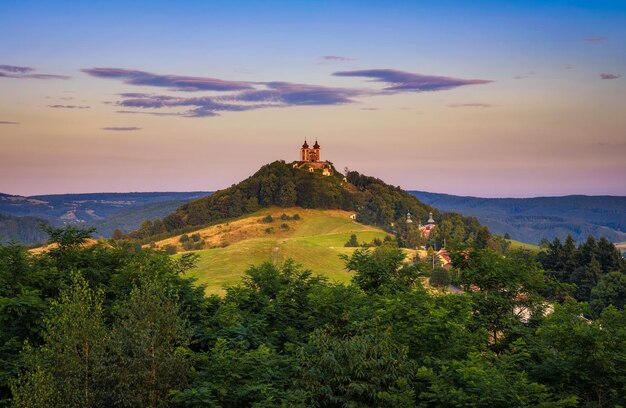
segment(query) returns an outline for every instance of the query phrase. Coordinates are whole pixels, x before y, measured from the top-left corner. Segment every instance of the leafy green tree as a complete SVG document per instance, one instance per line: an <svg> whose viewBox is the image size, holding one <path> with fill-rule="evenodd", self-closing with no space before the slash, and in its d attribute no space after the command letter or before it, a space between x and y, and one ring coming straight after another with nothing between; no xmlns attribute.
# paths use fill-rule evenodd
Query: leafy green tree
<svg viewBox="0 0 626 408"><path fill-rule="evenodd" d="M394 343L386 333L378 331L371 333L339 338L334 337L322 331L317 331L311 336L307 345L298 356L299 374L295 382L307 395L306 406L317 407L338 407L342 406L361 407L414 407L414 395L411 385L414 368L412 363L407 358L407 349Z"/></svg>
<svg viewBox="0 0 626 408"><path fill-rule="evenodd" d="M112 330L108 352L111 362L110 374L113 386L111 404L130 407L154 407L167 406L170 390L182 388L186 383L189 366L186 349L190 341L190 329L188 323L181 313L175 294L167 287L153 277L143 277L140 284L133 289L127 299L118 306L116 320Z"/></svg>
<svg viewBox="0 0 626 408"><path fill-rule="evenodd" d="M28 395L32 394L44 400L46 407L93 407L102 406L104 388L101 382L105 372L105 347L107 335L103 319L103 292L90 289L87 281L78 274L73 274L73 285L61 293L60 301L52 301L51 316L45 320L44 345L36 349L26 349L27 370L21 374L13 391L16 404L24 403L26 407L34 403Z"/></svg>
<svg viewBox="0 0 626 408"><path fill-rule="evenodd" d="M292 180L288 180L282 184L278 192L277 204L282 207L292 207L296 205L297 199L297 193L295 184Z"/></svg>
<svg viewBox="0 0 626 408"><path fill-rule="evenodd" d="M347 269L356 272L352 280L367 293L381 293L385 291L395 292L410 289L419 277L419 271L417 266L404 263L405 255L402 250L390 244L386 244L371 251L368 249L357 249L351 256L341 255L341 258L345 260Z"/></svg>
<svg viewBox="0 0 626 408"><path fill-rule="evenodd" d="M611 272L601 277L599 283L591 290L591 303L590 303L595 315L599 315L604 309L610 305L612 305L618 309L623 309L626 302L626 274L619 272Z"/></svg>

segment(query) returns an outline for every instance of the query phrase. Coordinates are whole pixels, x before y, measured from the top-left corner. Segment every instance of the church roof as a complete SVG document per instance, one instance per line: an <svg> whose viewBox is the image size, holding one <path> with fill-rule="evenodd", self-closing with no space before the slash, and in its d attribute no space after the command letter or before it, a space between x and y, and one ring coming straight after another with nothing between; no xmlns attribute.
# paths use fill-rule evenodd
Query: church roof
<svg viewBox="0 0 626 408"><path fill-rule="evenodd" d="M314 146L312 147L315 149L319 149L320 147L316 139Z"/></svg>
<svg viewBox="0 0 626 408"><path fill-rule="evenodd" d="M309 146L305 138L304 145L303 143L302 148L308 148Z"/></svg>

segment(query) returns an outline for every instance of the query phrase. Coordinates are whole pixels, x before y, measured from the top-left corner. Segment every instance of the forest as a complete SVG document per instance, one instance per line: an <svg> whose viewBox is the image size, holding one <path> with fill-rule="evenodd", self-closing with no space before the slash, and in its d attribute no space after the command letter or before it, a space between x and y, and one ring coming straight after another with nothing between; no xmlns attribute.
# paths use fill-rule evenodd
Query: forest
<svg viewBox="0 0 626 408"><path fill-rule="evenodd" d="M613 407L626 405L626 313L623 308L626 266L612 244L591 241L576 247L571 240L550 242L539 254L513 249L504 256L478 240L453 252L453 266L448 277L459 293L434 288L426 283L431 272L427 260L406 261L395 240L387 240L376 248L361 248L343 258L353 275L351 284L336 284L290 261L277 265L266 263L249 267L241 283L227 288L225 296L206 296L203 289L186 275L197 257L192 252L177 258L121 240L82 245L92 232L71 227L46 230L56 248L35 255L16 243L0 247L0 407L548 407Z"/></svg>

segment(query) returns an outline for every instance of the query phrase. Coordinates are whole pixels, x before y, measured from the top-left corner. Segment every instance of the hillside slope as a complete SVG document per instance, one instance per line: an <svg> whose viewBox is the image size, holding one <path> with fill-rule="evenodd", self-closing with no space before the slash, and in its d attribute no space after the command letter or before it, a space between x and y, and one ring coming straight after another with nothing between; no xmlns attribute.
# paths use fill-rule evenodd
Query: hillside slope
<svg viewBox="0 0 626 408"><path fill-rule="evenodd" d="M11 241L15 241L23 243L31 243L43 241L47 236L39 227L40 223L45 223L46 221L40 218L32 217L28 216L20 217L0 213L0 245L5 244Z"/></svg>
<svg viewBox="0 0 626 408"><path fill-rule="evenodd" d="M576 241L583 242L590 234L597 238L604 237L613 242L626 241L626 197L606 196L576 196L523 198L489 198L465 197L417 191L409 192L425 203L438 207L441 211L453 211L469 216L475 216L493 232L504 235L508 234L514 239L524 242L537 244L544 238L551 240L555 237L564 238L571 233Z"/></svg>
<svg viewBox="0 0 626 408"><path fill-rule="evenodd" d="M324 275L335 281L348 282L352 276L344 267L344 262L339 258L339 254L349 254L355 249L343 247L352 234L356 234L359 242L370 242L375 238L384 239L386 232L380 229L353 221L350 217L351 212L339 210L324 210L293 208L279 208L273 207L224 223L200 229L194 232L200 235L209 249L193 251L200 256L198 266L190 272L201 284L207 284L207 293L222 293L224 285L237 283L247 268L265 261L282 262L290 258L319 274ZM154 243L155 247L162 248L168 245L174 245L181 251L180 235ZM280 220L283 213L291 218L297 213L299 219ZM272 215L273 221L268 223L263 220L268 215ZM269 234L264 231L269 228L273 229ZM286 225L287 229L281 228L282 223Z"/></svg>

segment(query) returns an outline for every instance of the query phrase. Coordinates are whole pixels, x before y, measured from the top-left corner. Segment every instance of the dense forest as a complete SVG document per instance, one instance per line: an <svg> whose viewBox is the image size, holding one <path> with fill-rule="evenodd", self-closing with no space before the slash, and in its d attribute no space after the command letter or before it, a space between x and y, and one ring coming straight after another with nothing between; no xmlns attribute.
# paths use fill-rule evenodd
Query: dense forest
<svg viewBox="0 0 626 408"><path fill-rule="evenodd" d="M19 244L0 247L0 406L27 407L573 407L613 407L626 405L626 313L623 308L625 265L613 246L603 241L578 247L555 241L538 256L526 251L510 251L505 257L476 241L453 254L453 267L448 278L460 289L457 294L423 287L423 281L432 270L419 260L410 263L392 239L373 249L361 248L343 259L353 275L352 284L335 284L289 261L280 265L267 263L250 267L240 283L226 289L225 297L209 296L185 274L196 262L193 253L176 258L120 240L82 246L90 232L67 227L47 230L57 247L44 254L32 254ZM582 293L573 276L586 276L595 269L600 278Z"/></svg>
<svg viewBox="0 0 626 408"><path fill-rule="evenodd" d="M440 214L438 210L424 204L400 188L389 185L379 179L362 175L355 171L348 171L345 177L334 170L332 176L325 177L318 173L312 173L295 168L283 161L277 161L264 166L252 176L237 184L208 196L189 202L161 220L145 221L136 232L128 233L126 237L145 241L171 233L192 231L194 227L222 221L272 206L287 207L299 206L304 208L337 209L354 211L359 222L378 226L396 234L401 244L414 246L423 245L415 225L406 225L407 213L411 214L416 223L428 219L429 212L433 213L436 221L445 223L447 235L435 237L437 246L441 248L446 237L449 242L465 242L469 240L490 239L488 229L482 227L476 218L461 216L457 214Z"/></svg>

